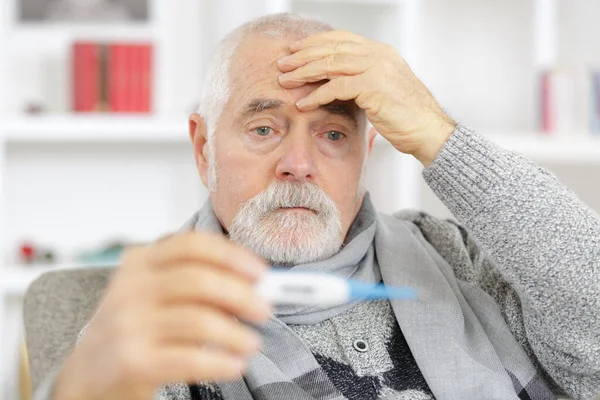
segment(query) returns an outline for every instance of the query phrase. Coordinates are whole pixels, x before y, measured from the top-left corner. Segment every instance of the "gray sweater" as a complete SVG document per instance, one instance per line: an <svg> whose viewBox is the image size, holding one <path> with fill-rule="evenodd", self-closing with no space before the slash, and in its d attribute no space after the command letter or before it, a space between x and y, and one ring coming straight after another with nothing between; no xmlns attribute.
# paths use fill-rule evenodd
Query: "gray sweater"
<svg viewBox="0 0 600 400"><path fill-rule="evenodd" d="M426 181L462 224L441 220L421 212L405 211L397 213L397 217L409 220L418 226L424 236L453 268L457 278L479 286L494 298L501 308L509 327L549 385L558 393L564 393L578 399L591 399L600 389L600 217L582 203L552 175L525 158L500 148L478 134L459 126L431 166L422 172ZM362 305L330 320L314 325L292 326L295 332L305 341L329 377L348 399L386 398L424 400L432 396L403 340L388 304L383 302ZM189 398L187 385L173 385L163 390L159 398L171 400ZM218 388L206 385L201 392L205 400L221 399ZM368 351L356 350L356 341L366 342ZM524 391L520 398L548 398ZM396 370L403 370L402 376L393 375Z"/></svg>
<svg viewBox="0 0 600 400"><path fill-rule="evenodd" d="M396 217L411 220L439 253L452 267L458 279L477 285L491 295L501 307L507 324L551 388L579 399L591 399L600 389L600 217L582 203L552 175L520 156L499 148L480 135L459 126L429 169L423 171L424 179L462 224L441 220L421 212L401 211ZM423 400L432 398L386 302L364 304L334 318L315 325L293 326L294 331L304 340L331 379L346 397L360 399L378 398ZM161 400L190 399L190 391L184 383L164 387L156 396ZM206 385L200 388L203 400L222 398L217 387ZM522 398L530 398L531 393L523 392Z"/></svg>
<svg viewBox="0 0 600 400"><path fill-rule="evenodd" d="M457 278L476 283L494 297L503 310L507 323L515 336L550 381L575 398L588 399L600 391L600 217L583 203L551 174L524 158L497 147L484 138L462 128L453 135L432 165L424 171L424 178L436 194L449 208L470 234L464 236L462 247L436 226L440 222L432 219L424 224L430 228L426 237L454 268ZM474 262L466 265L457 261L466 251Z"/></svg>

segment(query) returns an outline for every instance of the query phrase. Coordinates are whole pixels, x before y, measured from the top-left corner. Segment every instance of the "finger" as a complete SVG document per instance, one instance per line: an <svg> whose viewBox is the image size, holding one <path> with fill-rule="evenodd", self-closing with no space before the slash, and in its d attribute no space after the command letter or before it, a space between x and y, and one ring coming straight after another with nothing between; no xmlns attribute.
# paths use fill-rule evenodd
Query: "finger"
<svg viewBox="0 0 600 400"><path fill-rule="evenodd" d="M331 41L346 41L360 43L364 43L368 41L368 39L360 35L351 32L340 30L333 30L335 31L330 31L318 33L293 43L289 47L290 51L295 52L303 48L313 46Z"/></svg>
<svg viewBox="0 0 600 400"><path fill-rule="evenodd" d="M166 239L152 247L149 255L151 263L159 268L171 266L174 261L202 261L221 266L231 271L239 274L253 281L259 278L266 270L268 266L265 261L260 258L249 250L235 244L220 235L198 232L172 236Z"/></svg>
<svg viewBox="0 0 600 400"><path fill-rule="evenodd" d="M164 304L174 304L189 303L206 305L214 307L246 321L258 323L267 320L271 314L271 308L263 298L259 296L253 285L237 276L206 266L200 267L189 264L187 266L169 270L165 270L157 276L154 290L160 302Z"/></svg>
<svg viewBox="0 0 600 400"><path fill-rule="evenodd" d="M256 353L262 344L261 336L250 328L245 326L233 318L222 313L212 308L200 306L186 306L166 311L158 318L156 331L160 340L168 343L187 342L218 347L240 356L250 356Z"/></svg>
<svg viewBox="0 0 600 400"><path fill-rule="evenodd" d="M295 70L279 76L279 82L282 87L288 89L299 87L309 82L316 82L327 79L331 80L340 76L357 75L364 72L373 65L373 60L367 57L351 55L329 55L327 57L314 61Z"/></svg>
<svg viewBox="0 0 600 400"><path fill-rule="evenodd" d="M187 345L175 345L165 348L161 348L159 353L154 356L152 362L147 362L148 373L152 381L163 384L173 382L190 382L232 380L237 378L243 373L247 363L246 359L231 354L222 349Z"/></svg>
<svg viewBox="0 0 600 400"><path fill-rule="evenodd" d="M288 72L313 61L332 55L352 54L357 55L366 56L370 54L370 48L361 43L351 42L327 42L323 44L304 48L290 55L283 57L278 60L278 67L283 72Z"/></svg>
<svg viewBox="0 0 600 400"><path fill-rule="evenodd" d="M313 110L322 105L328 104L336 100L348 100L355 99L362 93L362 88L359 87L360 83L359 76L346 76L342 77L336 78L322 85L303 98L299 100L296 104L299 110L304 111L308 111Z"/></svg>

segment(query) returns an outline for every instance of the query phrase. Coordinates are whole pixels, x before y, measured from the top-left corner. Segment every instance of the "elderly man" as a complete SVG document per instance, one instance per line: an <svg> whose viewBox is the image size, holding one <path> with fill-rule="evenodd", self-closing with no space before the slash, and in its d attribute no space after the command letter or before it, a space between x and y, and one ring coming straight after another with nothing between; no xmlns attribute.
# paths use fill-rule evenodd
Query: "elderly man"
<svg viewBox="0 0 600 400"><path fill-rule="evenodd" d="M241 26L222 41L212 64L199 112L190 117L190 132L200 176L210 190L210 198L180 233L150 246L127 251L101 305L80 342L44 394L50 399L206 399L551 399L559 391L580 399L590 399L600 388L600 219L552 176L521 157L498 148L479 135L452 121L392 47L346 32L334 31L324 23L285 14L264 17ZM273 308L256 294L254 285L270 264L300 270L316 270L376 283L416 286L418 301L355 302L334 306L278 306ZM390 217L376 213L363 186L366 161L377 131L399 151L415 156L424 166L424 179L467 228L422 213L402 212ZM375 129L365 132L367 117Z"/></svg>

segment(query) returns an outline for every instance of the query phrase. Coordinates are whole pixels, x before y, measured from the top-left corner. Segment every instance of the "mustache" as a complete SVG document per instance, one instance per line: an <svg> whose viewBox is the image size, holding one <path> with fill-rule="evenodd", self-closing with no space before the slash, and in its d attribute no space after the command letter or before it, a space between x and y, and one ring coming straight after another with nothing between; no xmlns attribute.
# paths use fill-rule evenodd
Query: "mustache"
<svg viewBox="0 0 600 400"><path fill-rule="evenodd" d="M315 184L311 183L302 183L285 181L283 182L276 182L272 184L266 189L247 201L243 206L250 207L264 214L269 213L281 208L306 208L318 214L331 213L332 204L337 212L337 210L332 201L322 189Z"/></svg>
<svg viewBox="0 0 600 400"><path fill-rule="evenodd" d="M232 241L246 246L274 264L281 265L289 265L324 259L336 253L342 244L340 239L342 227L341 214L333 200L317 185L309 182L287 181L275 181L265 189L241 205L229 229L229 235ZM277 212L279 209L301 207L312 211L300 214Z"/></svg>

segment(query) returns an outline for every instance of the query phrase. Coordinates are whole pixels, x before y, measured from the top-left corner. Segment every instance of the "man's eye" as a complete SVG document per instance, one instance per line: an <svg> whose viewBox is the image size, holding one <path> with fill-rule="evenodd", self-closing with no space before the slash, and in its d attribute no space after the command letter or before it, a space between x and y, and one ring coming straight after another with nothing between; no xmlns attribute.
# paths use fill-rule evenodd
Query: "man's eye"
<svg viewBox="0 0 600 400"><path fill-rule="evenodd" d="M268 136L271 132L272 134L272 129L268 127L259 127L254 129L255 133L259 136Z"/></svg>
<svg viewBox="0 0 600 400"><path fill-rule="evenodd" d="M336 131L331 131L327 132L327 138L332 141L337 141L341 139L341 138L345 135L340 132Z"/></svg>

